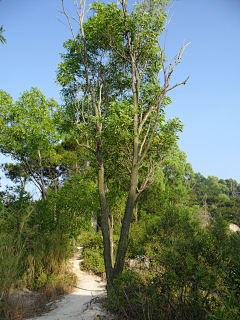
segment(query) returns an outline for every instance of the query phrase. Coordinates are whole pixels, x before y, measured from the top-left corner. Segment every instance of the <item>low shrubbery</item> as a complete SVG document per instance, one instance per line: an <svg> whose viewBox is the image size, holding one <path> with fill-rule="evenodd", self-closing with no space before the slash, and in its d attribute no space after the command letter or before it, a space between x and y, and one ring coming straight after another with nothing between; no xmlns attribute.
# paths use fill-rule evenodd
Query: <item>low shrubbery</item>
<svg viewBox="0 0 240 320"><path fill-rule="evenodd" d="M145 254L152 263L147 272L133 271L126 268L122 276L115 280L113 286L109 287L108 303L114 310L119 312L129 319L202 319L240 319L240 313L240 249L240 234L230 234L227 225L222 218L218 217L203 229L197 220L193 218L193 210L188 208L169 207L168 211L158 217L149 218L135 226L132 230L132 235L136 233L142 236L131 238L128 254Z"/></svg>
<svg viewBox="0 0 240 320"><path fill-rule="evenodd" d="M101 231L96 234L93 232L84 232L79 238L80 245L84 247L84 250L82 255L83 261L82 269L94 272L94 273L99 275L105 272L105 269L103 255L103 242L101 234Z"/></svg>

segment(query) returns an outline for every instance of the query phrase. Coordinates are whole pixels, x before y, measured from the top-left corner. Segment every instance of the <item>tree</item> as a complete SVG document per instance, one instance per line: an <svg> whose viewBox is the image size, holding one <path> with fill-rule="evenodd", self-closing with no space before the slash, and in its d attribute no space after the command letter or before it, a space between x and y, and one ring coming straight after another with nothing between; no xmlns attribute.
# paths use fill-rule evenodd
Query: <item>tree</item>
<svg viewBox="0 0 240 320"><path fill-rule="evenodd" d="M125 0L120 0L121 8L112 3L107 5L96 2L92 4L93 15L83 23L86 14L85 9L85 1L76 2L78 18L77 22L80 28L79 34L75 36L69 17L66 12L62 1L63 13L67 18L69 28L72 32L73 40L66 41L64 45L68 52L62 56L64 61L58 65L57 80L63 87L62 93L65 98L66 113L62 112L62 125L65 121L72 124L68 130L75 138L79 146L88 150L94 155L97 166L99 199L102 213L102 221L101 225L104 245L104 259L107 278L108 282L112 282L123 270L128 241L129 230L134 207L140 194L150 186L154 180L154 173L174 147L178 138L177 133L182 130L182 124L179 119L171 119L165 122L164 108L171 102L166 93L179 85L185 84L187 79L170 87L170 78L175 68L179 64L184 50L188 44L184 45L167 68L166 63L165 50L161 47L159 39L167 23L166 7L169 1L163 1L149 0L136 4L131 12L127 12L127 4ZM108 166L114 171L116 167L122 170L119 179L127 183L127 197L116 258L114 266L111 257L111 249L108 224L109 218L109 207L107 201L106 177ZM161 70L163 74L163 83L161 84L159 76ZM70 117L69 108L73 110Z"/></svg>
<svg viewBox="0 0 240 320"><path fill-rule="evenodd" d="M14 103L10 95L3 91L0 91L0 151L4 154L10 156L14 160L18 162L19 166L14 168L19 172L13 172L13 167L5 166L5 169L9 171L9 175L13 178L13 174L24 177L20 171L24 168L32 182L36 185L45 201L47 197L46 192L46 185L56 178L56 167L58 166L60 157L57 153L57 144L60 139L55 127L52 114L58 104L52 99L46 100L45 96L36 88L31 88L31 90L23 93L18 100Z"/></svg>

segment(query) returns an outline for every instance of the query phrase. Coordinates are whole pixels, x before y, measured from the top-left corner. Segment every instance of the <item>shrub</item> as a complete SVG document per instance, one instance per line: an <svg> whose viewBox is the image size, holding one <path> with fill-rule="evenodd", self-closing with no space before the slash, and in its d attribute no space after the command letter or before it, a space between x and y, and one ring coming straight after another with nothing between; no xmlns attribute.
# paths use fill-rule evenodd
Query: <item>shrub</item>
<svg viewBox="0 0 240 320"><path fill-rule="evenodd" d="M97 274L101 274L105 272L105 269L103 255L103 243L101 235L100 231L96 234L95 234L88 232L89 233L84 233L79 239L81 246L84 246L85 248L82 255L83 259L83 269L87 270L91 270L93 272Z"/></svg>

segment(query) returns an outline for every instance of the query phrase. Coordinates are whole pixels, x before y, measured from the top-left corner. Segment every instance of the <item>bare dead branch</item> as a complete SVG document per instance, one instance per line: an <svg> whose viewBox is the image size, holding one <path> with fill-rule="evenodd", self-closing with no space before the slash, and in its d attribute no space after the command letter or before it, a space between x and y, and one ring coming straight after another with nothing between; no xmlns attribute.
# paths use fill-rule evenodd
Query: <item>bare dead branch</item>
<svg viewBox="0 0 240 320"><path fill-rule="evenodd" d="M139 163L143 162L144 158L145 158L148 151L150 147L152 140L154 134L157 126L160 114L161 105L165 95L165 94L166 93L162 94L159 101L158 102L157 114L156 117L155 122L151 131L150 137L149 137L147 145L138 163L141 164ZM165 91L163 92L166 92L166 89L164 89Z"/></svg>
<svg viewBox="0 0 240 320"><path fill-rule="evenodd" d="M79 46L78 45L73 29L68 15L67 14L65 10L64 3L64 1L62 0L62 3L63 11L58 10L59 12L64 14L66 17L68 21L69 26L67 26L67 25L63 23L65 25L70 29L75 43L79 52L81 56L82 62L83 60L83 58L82 53ZM59 19L58 20L61 22Z"/></svg>
<svg viewBox="0 0 240 320"><path fill-rule="evenodd" d="M185 85L187 81L189 78L189 76L187 79L182 82L175 85L169 89L166 90L167 93L169 91L180 85L184 84Z"/></svg>
<svg viewBox="0 0 240 320"><path fill-rule="evenodd" d="M79 18L80 16L83 17L82 20L83 22L83 19L86 15L90 9L90 8L87 10L85 10L86 4L86 0L80 0L79 5L78 4L77 0L74 0L74 5L78 7L81 11L80 15L77 9L77 11Z"/></svg>
<svg viewBox="0 0 240 320"><path fill-rule="evenodd" d="M70 30L71 30L69 26L63 22L57 17L55 17L58 21L64 25ZM64 13L62 11L58 10L60 13Z"/></svg>
<svg viewBox="0 0 240 320"><path fill-rule="evenodd" d="M188 42L185 46L183 42L183 44L180 51L178 53L172 61L169 67L168 79L170 79L170 77L172 73L176 67L180 62L182 55L185 49L191 42ZM173 67L171 67L174 59L175 62Z"/></svg>

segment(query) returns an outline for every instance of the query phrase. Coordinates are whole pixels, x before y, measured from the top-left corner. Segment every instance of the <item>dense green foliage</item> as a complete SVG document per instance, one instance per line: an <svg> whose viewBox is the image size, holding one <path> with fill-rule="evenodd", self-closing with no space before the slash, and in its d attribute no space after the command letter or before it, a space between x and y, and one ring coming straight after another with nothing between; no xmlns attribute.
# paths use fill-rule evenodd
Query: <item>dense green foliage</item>
<svg viewBox="0 0 240 320"><path fill-rule="evenodd" d="M0 275L1 283L0 290L1 304L3 302L4 312L8 313L8 297L10 290L26 288L30 290L34 290L41 291L46 300L53 299L58 295L71 291L76 281L75 276L67 271L67 261L71 256L73 252L72 241L73 236L79 229L82 223L73 219L67 219L66 211L62 213L53 202L58 200L50 195L48 201L41 200L33 202L30 196L21 187L17 187L13 190L7 190L7 196L0 208L1 215L0 220L0 238L1 244ZM36 308L33 312L41 311L44 306L44 299L41 299L41 307L36 303ZM15 319L13 310L12 319ZM75 222L76 227L72 226Z"/></svg>
<svg viewBox="0 0 240 320"><path fill-rule="evenodd" d="M202 228L197 220L192 217L192 210L179 207L175 208L171 207L165 214L154 218L146 218L141 226L135 226L132 231L132 240L129 249L129 254L136 253L147 256L151 262L151 266L143 271L127 269L116 281L109 298L111 307L132 319L238 319L240 315L239 292L239 257L239 234L229 234L228 225L221 219L214 220L207 228Z"/></svg>
<svg viewBox="0 0 240 320"><path fill-rule="evenodd" d="M196 205L205 207L203 208L208 211L212 217L220 215L225 219L230 222L236 223L238 226L240 223L239 217L240 195L240 184L238 184L236 180L230 179L218 179L217 177L211 176L207 178L203 177L200 173L196 173L191 181L190 202L189 204L192 206Z"/></svg>

